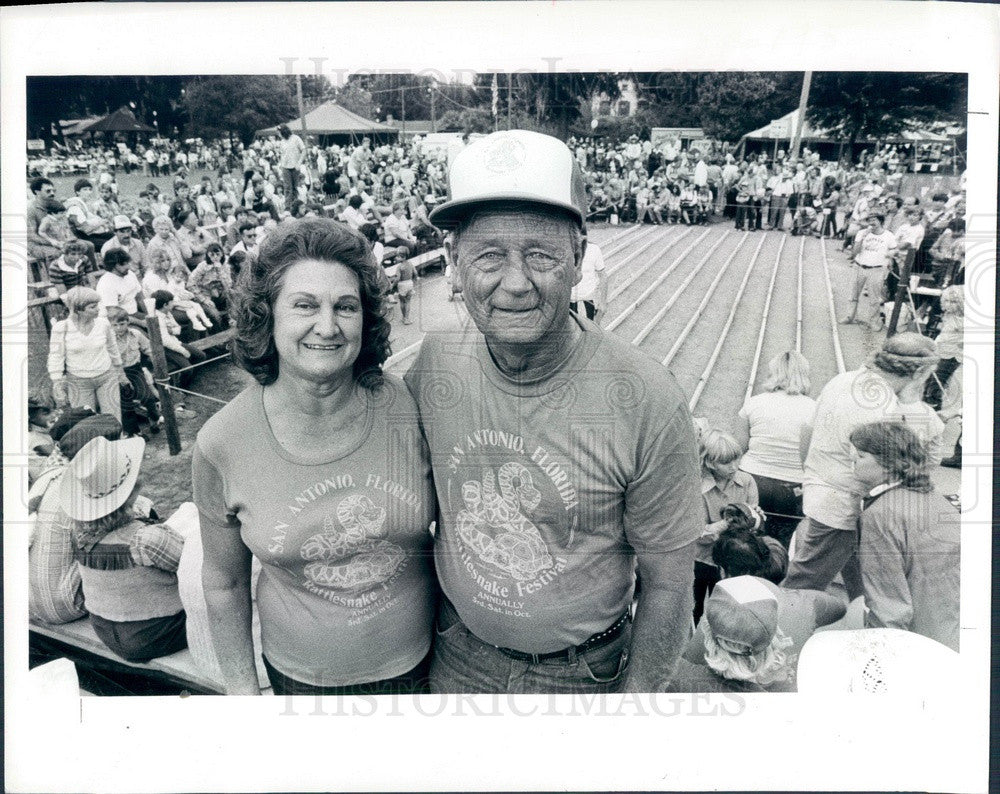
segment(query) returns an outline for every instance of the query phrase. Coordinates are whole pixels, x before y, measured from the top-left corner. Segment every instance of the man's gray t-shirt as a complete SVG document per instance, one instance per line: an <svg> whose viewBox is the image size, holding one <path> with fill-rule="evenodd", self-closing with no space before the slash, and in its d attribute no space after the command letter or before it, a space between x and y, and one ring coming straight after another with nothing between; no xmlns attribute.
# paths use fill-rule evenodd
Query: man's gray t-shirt
<svg viewBox="0 0 1000 794"><path fill-rule="evenodd" d="M587 320L574 317L584 333L569 358L545 379L532 382L513 382L496 369L482 336L471 323L461 334L426 337L417 361L405 379L419 406L422 425L430 447L440 515L434 558L444 591L469 629L485 642L529 653L546 653L577 645L613 624L630 604L634 589L635 553L654 554L676 550L701 535L702 521L696 441L686 401L672 375L657 362Z"/></svg>

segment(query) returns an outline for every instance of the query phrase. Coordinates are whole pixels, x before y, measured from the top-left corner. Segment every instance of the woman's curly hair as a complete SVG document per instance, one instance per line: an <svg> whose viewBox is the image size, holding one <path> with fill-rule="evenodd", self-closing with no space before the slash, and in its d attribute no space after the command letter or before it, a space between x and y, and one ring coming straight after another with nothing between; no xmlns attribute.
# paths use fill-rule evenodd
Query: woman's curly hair
<svg viewBox="0 0 1000 794"><path fill-rule="evenodd" d="M903 487L920 492L928 492L933 489L929 474L929 459L926 446L911 429L901 422L874 422L859 426L849 436L850 443L858 450L873 455L881 466L887 471L892 479L900 481Z"/></svg>
<svg viewBox="0 0 1000 794"><path fill-rule="evenodd" d="M343 223L329 219L310 217L285 221L266 237L256 260L242 266L235 286L232 317L236 330L232 345L233 359L263 385L269 385L278 378L279 361L273 337L273 307L282 286L285 273L292 265L307 259L340 263L358 276L363 317L362 346L353 368L354 379L365 388L376 391L383 383L382 365L390 353L390 327L385 299L388 283L383 270L376 263L370 247L364 237Z"/></svg>

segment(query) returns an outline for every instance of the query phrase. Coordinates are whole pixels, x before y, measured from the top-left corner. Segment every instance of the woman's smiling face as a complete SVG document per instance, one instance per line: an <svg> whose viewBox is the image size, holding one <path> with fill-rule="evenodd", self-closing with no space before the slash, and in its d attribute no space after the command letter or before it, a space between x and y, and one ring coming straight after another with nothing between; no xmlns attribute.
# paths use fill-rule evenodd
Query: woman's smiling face
<svg viewBox="0 0 1000 794"><path fill-rule="evenodd" d="M325 382L342 377L353 378L353 366L362 348L363 314L359 278L353 271L338 262L304 259L290 266L286 271L273 307L273 336L279 360L279 378L289 377L312 382Z"/></svg>

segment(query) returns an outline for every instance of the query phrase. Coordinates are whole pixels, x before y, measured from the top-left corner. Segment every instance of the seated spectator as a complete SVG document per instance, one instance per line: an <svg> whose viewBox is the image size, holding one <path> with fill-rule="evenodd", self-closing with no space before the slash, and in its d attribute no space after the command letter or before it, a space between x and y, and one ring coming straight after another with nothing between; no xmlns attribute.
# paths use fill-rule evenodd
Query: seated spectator
<svg viewBox="0 0 1000 794"><path fill-rule="evenodd" d="M865 626L896 628L916 632L958 651L960 627L960 516L956 506L936 492L929 477L927 450L916 434L902 423L876 422L856 427L849 439L856 452L855 477L869 489L861 516L861 537L859 554L866 610Z"/></svg>
<svg viewBox="0 0 1000 794"><path fill-rule="evenodd" d="M223 249L218 243L211 243L206 250L206 259L196 267L187 280L187 287L215 322L222 324L221 314L228 312L231 300L233 280ZM214 313L209 307L214 308Z"/></svg>
<svg viewBox="0 0 1000 794"><path fill-rule="evenodd" d="M58 293L63 293L77 286L93 286L97 280L95 275L96 271L86 258L87 248L83 241L74 240L66 243L61 255L51 260L48 269L48 277Z"/></svg>
<svg viewBox="0 0 1000 794"><path fill-rule="evenodd" d="M92 208L95 214L103 220L108 228L113 230L113 223L114 217L120 213L120 208L116 196L113 183L103 180L104 174L102 174L102 180L98 186L98 197L92 202Z"/></svg>
<svg viewBox="0 0 1000 794"><path fill-rule="evenodd" d="M208 331L214 325L218 323L218 315L213 304L209 300L204 307L188 287L190 272L184 265L175 265L166 274L167 285L166 289L174 295L175 307L183 311L196 331ZM214 319L209 317L209 312L214 315Z"/></svg>
<svg viewBox="0 0 1000 794"><path fill-rule="evenodd" d="M40 238L56 249L63 250L70 241L77 241L77 238L71 230L65 205L57 201L53 201L48 205L47 213L40 221L37 232Z"/></svg>
<svg viewBox="0 0 1000 794"><path fill-rule="evenodd" d="M196 207L190 196L190 187L182 178L174 181L174 192L175 196L168 209L167 216L170 220L175 228L179 228L180 224L180 214L183 212L196 212Z"/></svg>
<svg viewBox="0 0 1000 794"><path fill-rule="evenodd" d="M360 230L361 226L370 221L362 210L363 200L360 195L352 195L348 200L348 205L341 214L341 219L355 230Z"/></svg>
<svg viewBox="0 0 1000 794"><path fill-rule="evenodd" d="M123 369L129 383L120 385L123 430L129 436L139 435L142 424L147 423L152 434L159 432L162 420L152 382L152 353L149 341L143 333L129 324L127 314L116 306L107 309L108 319L112 326L122 359Z"/></svg>
<svg viewBox="0 0 1000 794"><path fill-rule="evenodd" d="M186 237L178 233L170 219L165 216L157 216L153 221L154 236L150 240L146 247L145 269L147 273L153 267L165 271L178 264L184 265L193 255L192 251Z"/></svg>
<svg viewBox="0 0 1000 794"><path fill-rule="evenodd" d="M252 261L256 259L259 248L258 237L258 226L256 222L248 219L240 223L238 228L239 240L230 250L230 260L238 253L244 254L242 255Z"/></svg>
<svg viewBox="0 0 1000 794"><path fill-rule="evenodd" d="M386 246L405 249L407 257L411 256L415 250L418 242L410 227L410 223L406 216L406 204L402 201L395 201L392 206L392 211L383 222L384 235L386 240Z"/></svg>
<svg viewBox="0 0 1000 794"><path fill-rule="evenodd" d="M29 619L55 625L74 621L86 615L78 562L74 558L71 536L71 522L61 506L61 480L66 467L83 447L99 435L109 440L118 440L123 426L113 417L102 414L95 416L91 410L88 415L76 412L73 416L73 423L66 422L58 437L57 447L50 457L47 467L28 492L29 511L34 517L29 544Z"/></svg>
<svg viewBox="0 0 1000 794"><path fill-rule="evenodd" d="M213 242L212 238L199 225L199 220L196 212L185 210L177 214L177 228L175 232L184 256L184 263L190 271L204 260L205 251L209 243Z"/></svg>
<svg viewBox="0 0 1000 794"><path fill-rule="evenodd" d="M100 252L102 258L109 250L120 249L125 251L129 254L131 265L137 276L141 275L140 269L145 261L145 246L135 233L132 221L125 215L116 215L113 222L114 230L114 236L103 245Z"/></svg>
<svg viewBox="0 0 1000 794"><path fill-rule="evenodd" d="M53 452L54 442L49 431L56 418L50 402L34 397L28 397L28 465L29 487L45 467L49 456Z"/></svg>
<svg viewBox="0 0 1000 794"><path fill-rule="evenodd" d="M750 475L738 469L740 458L744 450L735 437L717 430L711 429L703 433L699 441L702 477L701 488L705 510L705 525L702 535L698 540L695 567L694 592L695 599L694 618L696 624L701 616L705 598L720 577L717 568L711 558L711 550L720 533L728 527L728 523L722 516L721 511L726 504L743 502L752 506L758 505L759 501L756 484Z"/></svg>
<svg viewBox="0 0 1000 794"><path fill-rule="evenodd" d="M186 649L185 615L179 596L176 572L183 547L183 538L174 529L135 518L133 507L141 485L140 470L145 443L141 437L109 442L103 435L89 442L66 468L60 488L62 508L72 521L74 555L79 564L85 601L95 633L108 648L128 661L141 662Z"/></svg>
<svg viewBox="0 0 1000 794"><path fill-rule="evenodd" d="M250 187L244 197L244 205L253 212L258 214L267 213L277 223L281 218L274 201L275 189L259 174L252 176Z"/></svg>
<svg viewBox="0 0 1000 794"><path fill-rule="evenodd" d="M779 588L757 577L739 576L719 582L706 602L704 619L695 635L701 639L703 650L698 661L691 661L687 653L683 654L668 688L671 692L793 692L797 656L792 652L793 640L784 633L779 621Z"/></svg>
<svg viewBox="0 0 1000 794"><path fill-rule="evenodd" d="M162 342L169 371L184 369L189 366L204 361L206 357L204 353L183 343L180 338L182 328L173 315L174 299L173 294L166 290L158 290L152 294ZM193 371L187 370L173 377L181 388L187 388L193 378Z"/></svg>
<svg viewBox="0 0 1000 794"><path fill-rule="evenodd" d="M787 351L771 359L762 392L750 398L740 410L736 435L741 444L747 444L747 451L740 461L740 469L752 475L757 485L761 506L769 516L767 532L787 546L790 536L802 517L802 483L803 475L800 451L803 429L810 427L817 403L808 395L811 387L808 361L798 351Z"/></svg>
<svg viewBox="0 0 1000 794"><path fill-rule="evenodd" d="M93 186L89 179L77 179L74 185L75 196L65 202L67 210L68 220L73 233L79 238L90 242L98 250L112 235L111 223L93 212L91 204Z"/></svg>
<svg viewBox="0 0 1000 794"><path fill-rule="evenodd" d="M439 248L442 244L442 238L440 233L429 220L429 213L437 203L437 198L432 194L426 194L422 202L418 202L413 212L412 223L412 230L417 239L428 249Z"/></svg>
<svg viewBox="0 0 1000 794"><path fill-rule="evenodd" d="M963 218L955 218L949 222L947 227L932 245L929 251L931 262L931 268L936 286L942 289L952 284L964 284L965 234L965 222Z"/></svg>
<svg viewBox="0 0 1000 794"><path fill-rule="evenodd" d="M43 262L60 254L61 249L37 234L39 227L47 215L50 207L56 204L62 204L56 199L54 183L45 177L37 177L30 182L30 188L34 198L28 206L27 215L27 247L29 259Z"/></svg>

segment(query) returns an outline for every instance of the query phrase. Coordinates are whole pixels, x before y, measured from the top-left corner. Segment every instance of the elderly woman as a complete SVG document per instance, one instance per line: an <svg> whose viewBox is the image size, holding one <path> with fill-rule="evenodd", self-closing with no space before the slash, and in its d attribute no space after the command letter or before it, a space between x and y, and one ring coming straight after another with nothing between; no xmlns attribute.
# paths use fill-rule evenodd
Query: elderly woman
<svg viewBox="0 0 1000 794"><path fill-rule="evenodd" d="M113 330L107 319L99 316L101 297L95 290L79 286L67 291L62 298L69 310L69 317L52 325L47 368L53 387L53 394L58 406L90 407L121 420L119 385L128 383Z"/></svg>
<svg viewBox="0 0 1000 794"><path fill-rule="evenodd" d="M193 454L193 478L204 546L203 578L213 639L228 694L259 693L251 635L250 557L256 556L264 567L256 593L265 663L275 694L344 694L414 692L424 688L437 590L429 558L434 507L428 454L415 420L417 407L401 381L380 371L390 349L384 302L385 279L364 237L334 220L308 218L286 222L267 237L258 259L242 269L234 296L235 358L257 381L204 424Z"/></svg>
<svg viewBox="0 0 1000 794"><path fill-rule="evenodd" d="M860 426L851 433L850 440L855 452L854 475L868 491L861 519L860 562L866 609L866 627L912 630L959 651L960 539L959 510L935 490L930 480L927 452L917 435L903 423L877 422Z"/></svg>
<svg viewBox="0 0 1000 794"><path fill-rule="evenodd" d="M736 436L748 448L740 463L740 469L753 477L757 485L761 508L769 514L768 533L782 541L787 546L791 534L802 517L801 487L803 475L799 449L803 430L811 425L816 403L808 394L810 386L808 361L797 351L785 351L769 361L769 375L763 386L763 392L750 398L740 410Z"/></svg>
<svg viewBox="0 0 1000 794"><path fill-rule="evenodd" d="M152 222L154 233L146 248L146 259L145 266L147 270L156 262L160 262L159 266L165 274L176 264L185 265L188 258L192 257L192 251L186 240L180 237L175 230L173 223L168 216L157 216Z"/></svg>

